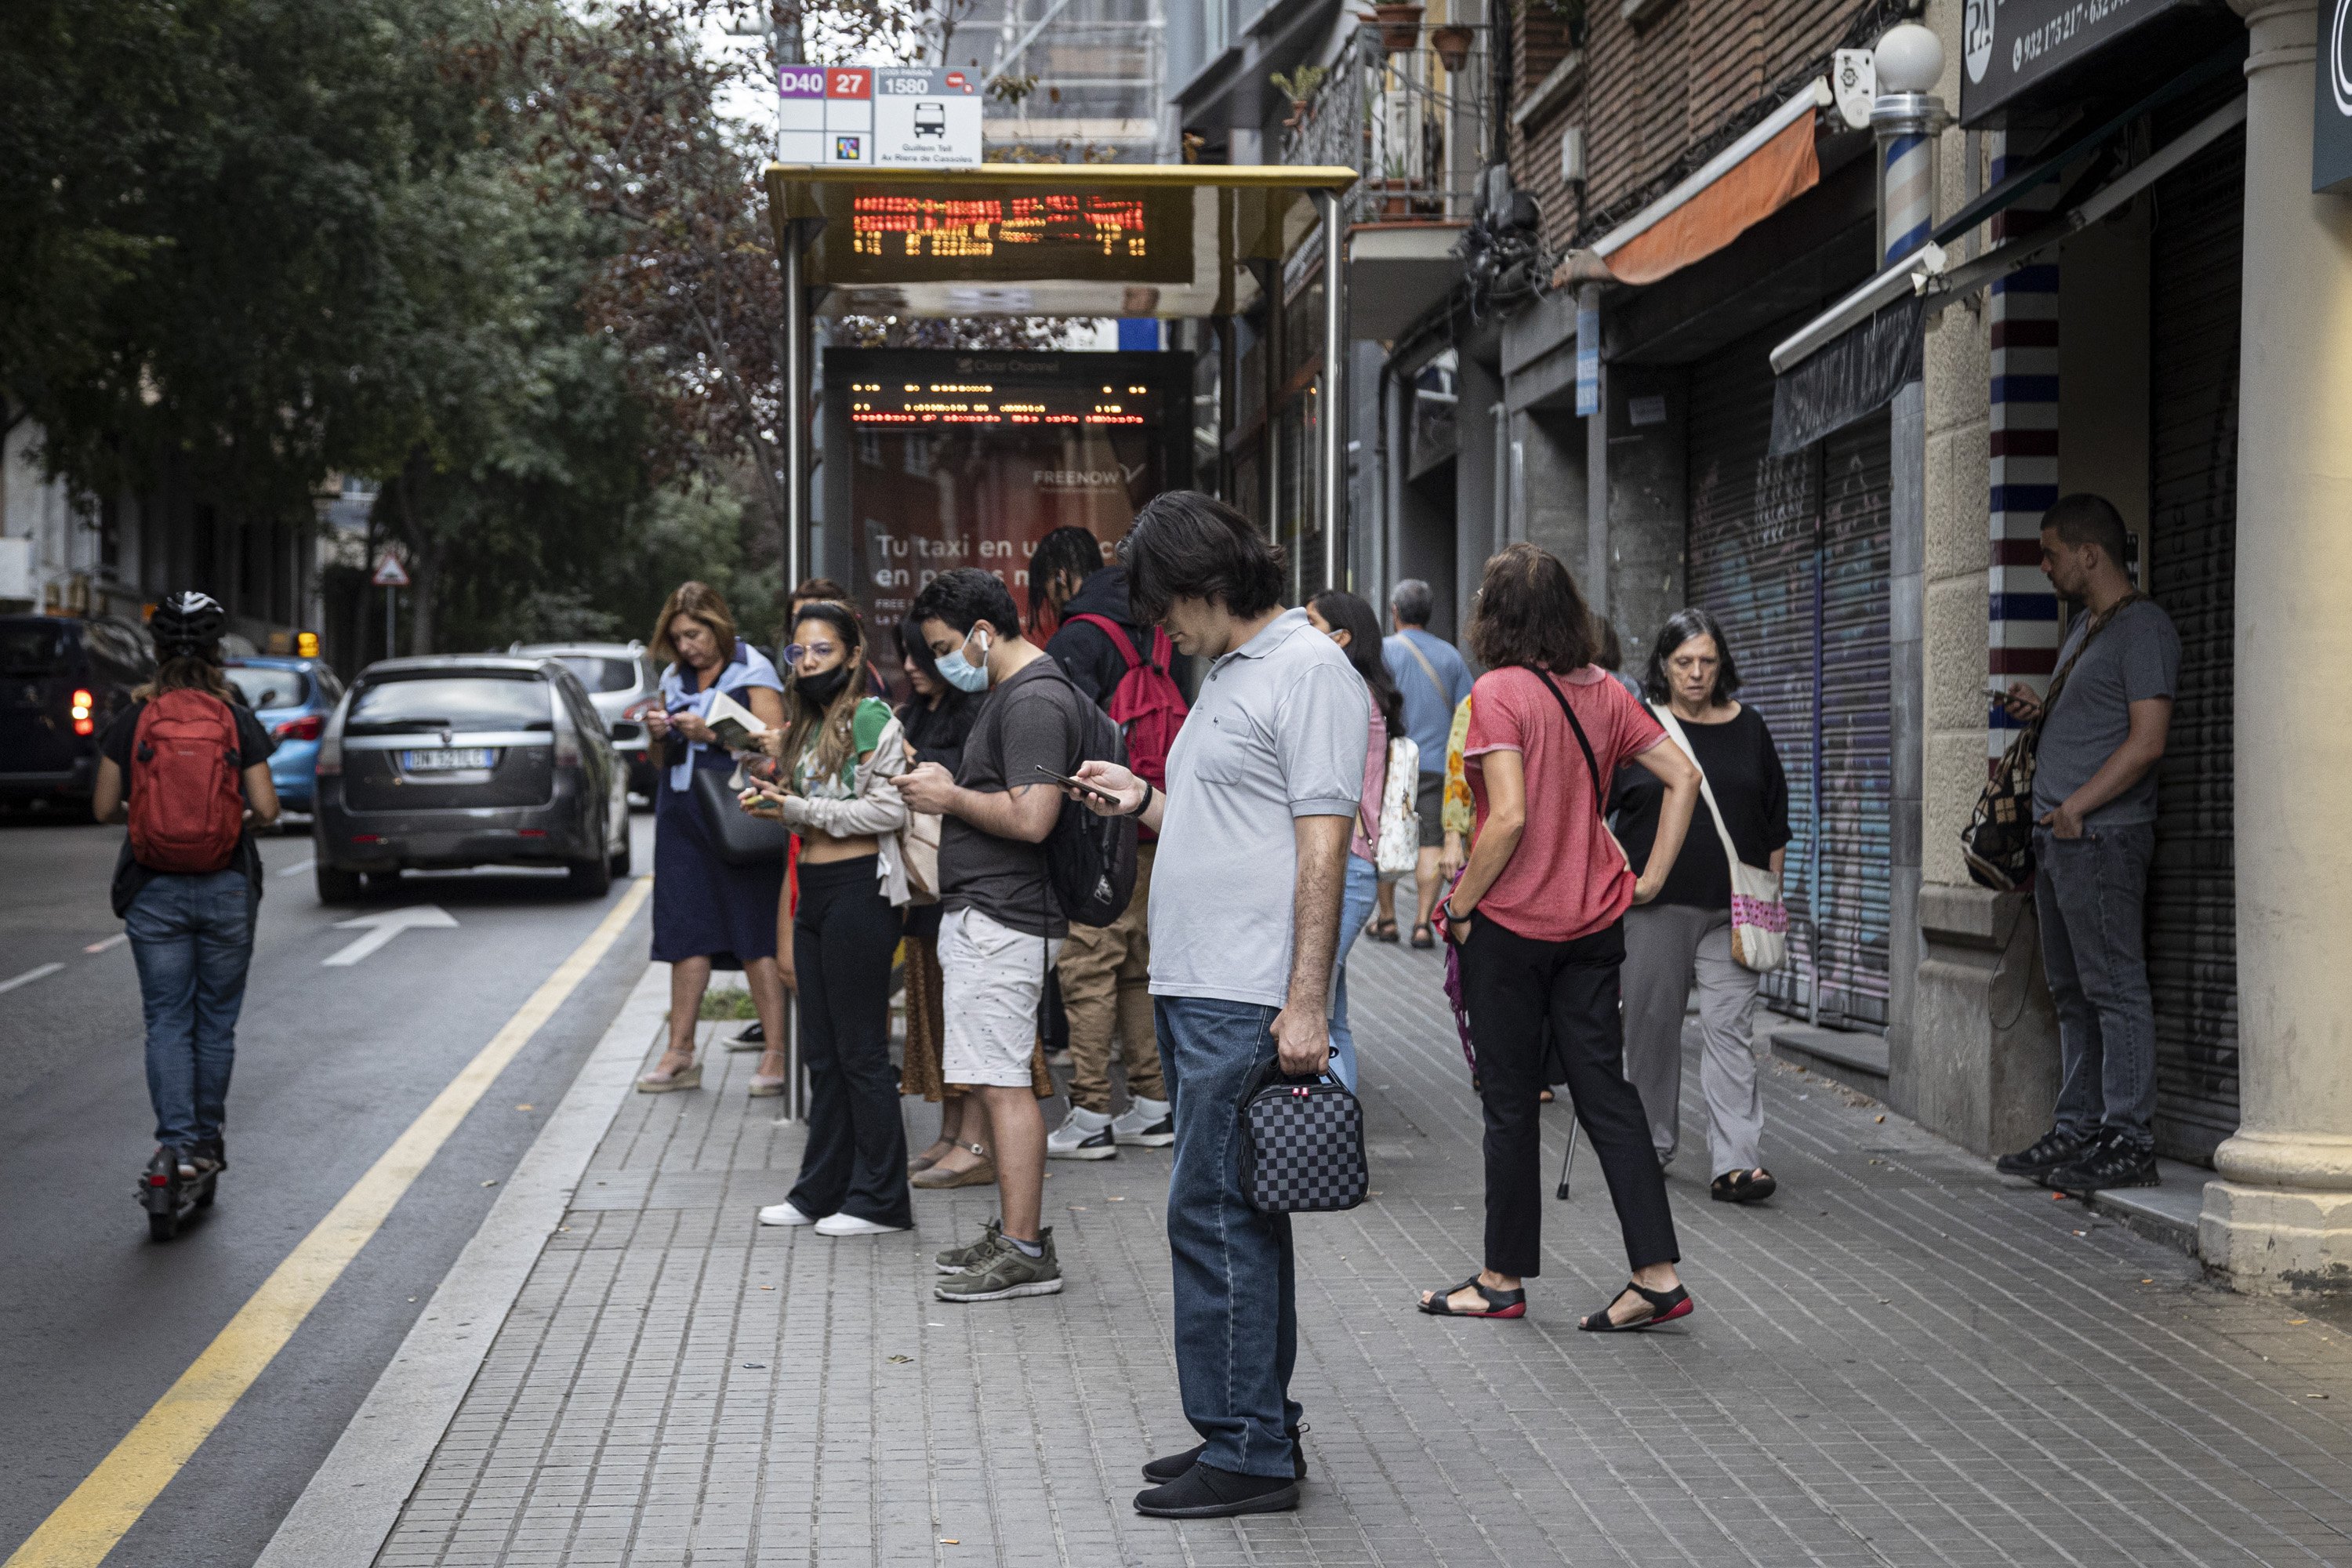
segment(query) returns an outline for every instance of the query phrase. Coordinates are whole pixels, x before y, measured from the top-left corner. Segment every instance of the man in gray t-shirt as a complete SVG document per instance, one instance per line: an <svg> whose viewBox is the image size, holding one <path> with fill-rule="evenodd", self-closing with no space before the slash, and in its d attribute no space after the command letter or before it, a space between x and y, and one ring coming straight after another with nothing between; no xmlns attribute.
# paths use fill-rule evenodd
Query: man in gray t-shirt
<svg viewBox="0 0 2352 1568"><path fill-rule="evenodd" d="M1325 1070L1345 857L1361 788L1370 718L1362 683L1342 652L1298 610L1281 607L1281 561L1246 518L1203 494L1171 491L1145 506L1122 548L1136 616L1165 624L1179 649L1213 661L1168 761L1166 790L1159 792L1119 765L1089 762L1077 776L1110 793L1090 801L1099 812L1134 814L1161 836L1150 900L1150 990L1176 1134L1167 1213L1173 1276L1173 1334L1184 1412L1203 1443L1151 1463L1135 1507L1145 1515L1194 1519L1296 1507L1301 1410L1287 1390L1297 1350L1297 1303L1288 1216L1258 1212L1241 1190L1235 1137L1241 1104L1273 1067L1298 1076Z"/></svg>
<svg viewBox="0 0 2352 1568"><path fill-rule="evenodd" d="M2000 1158L1999 1167L2073 1192L2157 1184L2152 1121L2155 1104L2154 1023L2142 939L2145 894L2155 839L2158 763L2166 745L2180 658L2179 638L2164 609L2136 592L2124 567L2126 535L2116 509L2096 495L2062 497L2043 517L2042 566L2058 594L2084 606L2059 651L2049 709L2022 684L2011 687L2009 709L2021 720L2042 716L2034 779L2036 902L2048 978L2060 1025L2063 1079L2052 1131L2029 1149Z"/></svg>

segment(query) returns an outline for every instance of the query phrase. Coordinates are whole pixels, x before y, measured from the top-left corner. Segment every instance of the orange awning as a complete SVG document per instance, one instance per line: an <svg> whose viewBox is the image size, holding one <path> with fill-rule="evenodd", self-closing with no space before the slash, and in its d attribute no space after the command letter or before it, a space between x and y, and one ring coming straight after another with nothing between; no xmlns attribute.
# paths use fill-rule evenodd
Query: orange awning
<svg viewBox="0 0 2352 1568"><path fill-rule="evenodd" d="M1818 109L1828 94L1825 81L1800 93L1665 195L1596 243L1590 253L1618 281L1637 286L1654 282L1729 245L1748 228L1817 185L1821 177L1814 146ZM1580 258L1572 256L1555 282L1590 279L1589 267L1574 279L1565 278Z"/></svg>

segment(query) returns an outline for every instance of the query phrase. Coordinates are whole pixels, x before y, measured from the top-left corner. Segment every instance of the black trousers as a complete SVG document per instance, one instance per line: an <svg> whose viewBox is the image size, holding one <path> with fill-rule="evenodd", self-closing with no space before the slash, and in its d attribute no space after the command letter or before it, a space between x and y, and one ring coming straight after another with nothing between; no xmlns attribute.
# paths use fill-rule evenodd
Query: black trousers
<svg viewBox="0 0 2352 1568"><path fill-rule="evenodd" d="M1484 1101L1486 1209L1485 1267L1508 1276L1535 1277L1541 1271L1540 1225L1543 1199L1538 1095L1544 1086L1547 1027L1579 1121L1601 1165L1633 1268L1680 1259L1664 1185L1638 1092L1624 1079L1619 972L1625 952L1622 921L1573 942L1544 942L1523 937L1481 915L1460 952L1461 973Z"/></svg>
<svg viewBox="0 0 2352 1568"><path fill-rule="evenodd" d="M799 1177L788 1201L815 1218L844 1213L887 1226L912 1226L905 1133L887 1049L889 982L892 955L902 931L902 917L880 890L876 858L870 856L814 866L802 861L793 932L802 1061L809 1073L808 1135Z"/></svg>

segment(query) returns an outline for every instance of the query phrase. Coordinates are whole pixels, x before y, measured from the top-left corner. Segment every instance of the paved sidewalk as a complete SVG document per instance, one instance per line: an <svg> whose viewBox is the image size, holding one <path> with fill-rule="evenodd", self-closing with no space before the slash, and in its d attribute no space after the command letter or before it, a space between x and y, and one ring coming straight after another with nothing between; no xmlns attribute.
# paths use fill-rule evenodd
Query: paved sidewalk
<svg viewBox="0 0 2352 1568"><path fill-rule="evenodd" d="M1312 1479L1298 1513L1177 1526L1131 1513L1142 1459L1188 1446L1169 1348L1163 1150L1052 1167L1045 1205L1070 1285L1060 1297L957 1308L931 1300L931 1252L968 1238L992 1212L992 1189L917 1194L918 1235L848 1241L756 1226L753 1211L789 1187L802 1133L741 1091L755 1056L712 1056L703 1092L628 1098L379 1560L383 1564L690 1563L1452 1564L1869 1564L2352 1563L2352 1341L2322 1316L2208 1287L2190 1260L2080 1207L2014 1184L1854 1094L1768 1062L1767 1156L1783 1193L1763 1210L1708 1203L1696 1070L1672 1189L1696 1315L1652 1335L1591 1338L1573 1324L1622 1282L1624 1259L1596 1164L1580 1156L1571 1204L1547 1204L1547 1267L1524 1322L1438 1322L1412 1311L1415 1289L1456 1281L1474 1266L1480 1227L1476 1111L1431 953L1363 942L1351 973L1377 1196L1352 1214L1300 1220L1301 1351L1296 1390L1307 1410ZM1546 1113L1554 1170L1569 1124L1565 1104Z"/></svg>

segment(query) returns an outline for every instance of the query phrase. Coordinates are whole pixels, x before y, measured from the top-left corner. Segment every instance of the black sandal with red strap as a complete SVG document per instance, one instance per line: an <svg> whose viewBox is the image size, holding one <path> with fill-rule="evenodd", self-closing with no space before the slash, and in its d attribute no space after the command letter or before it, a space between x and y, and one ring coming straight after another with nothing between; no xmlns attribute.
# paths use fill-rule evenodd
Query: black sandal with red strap
<svg viewBox="0 0 2352 1568"><path fill-rule="evenodd" d="M1498 1290L1485 1287L1475 1275L1459 1285L1432 1293L1429 1299L1419 1303L1419 1310L1424 1314L1444 1317L1497 1319L1519 1319L1526 1313L1525 1289ZM1466 1311L1451 1307L1450 1297L1465 1289L1476 1290L1487 1310Z"/></svg>
<svg viewBox="0 0 2352 1568"><path fill-rule="evenodd" d="M1615 1332L1645 1330L1689 1314L1696 1308L1686 1290L1679 1285L1665 1292L1652 1291L1630 1280L1622 1292L1601 1310L1579 1321L1580 1331L1594 1332ZM1651 1308L1649 1315L1621 1323L1612 1321L1609 1310L1627 1293L1637 1295Z"/></svg>

